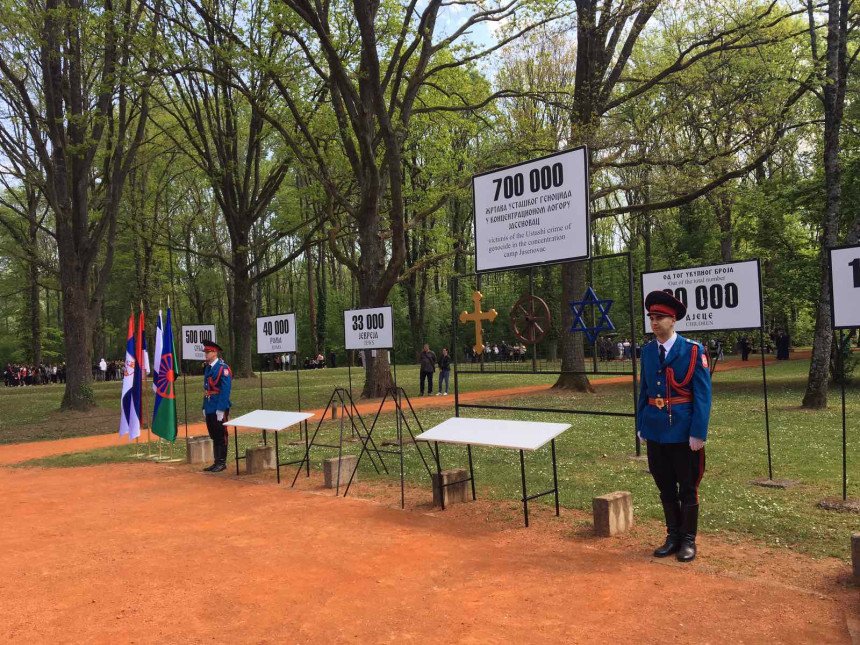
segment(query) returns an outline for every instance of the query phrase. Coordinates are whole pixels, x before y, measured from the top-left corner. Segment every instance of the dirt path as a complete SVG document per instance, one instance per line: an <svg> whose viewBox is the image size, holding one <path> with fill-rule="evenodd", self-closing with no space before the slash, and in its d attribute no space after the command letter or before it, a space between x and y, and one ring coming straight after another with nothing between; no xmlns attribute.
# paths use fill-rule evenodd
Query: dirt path
<svg viewBox="0 0 860 645"><path fill-rule="evenodd" d="M121 438L115 433L110 434L46 441L0 445L0 465L15 463L31 459L66 453L87 451L99 448L123 445L128 444L127 439ZM550 386L539 385L522 387L480 391L460 394L460 402L466 403L510 397L534 395L549 391ZM450 407L453 414L454 396L439 396L415 397L412 401L414 409L441 408ZM717 372L760 367L760 360L752 357L750 361L744 362L739 359L731 359L718 363ZM363 416L374 415L379 407L379 400L356 403L359 413ZM594 380L592 384L598 387L629 382L631 377L621 376ZM207 434L205 424L197 423L188 425L189 435ZM794 352L792 359L809 358L810 351ZM394 412L393 402L386 402L383 411ZM318 416L325 411L321 408L308 410ZM765 360L769 364L775 361L771 356ZM179 430L184 434L184 426Z"/></svg>
<svg viewBox="0 0 860 645"><path fill-rule="evenodd" d="M692 642L705 643L851 643L843 610L857 610L856 603L822 593L800 578L794 586L708 572L706 567L659 563L642 552L625 552L612 540L595 541L559 536L559 522L545 513L535 518L544 530L524 530L516 523L503 529L456 514L403 512L353 498L341 499L153 464L125 464L90 468L54 470L0 469L5 521L0 524L0 575L8 592L0 595L0 639L18 643L278 643L407 643L411 642L502 643Z"/></svg>

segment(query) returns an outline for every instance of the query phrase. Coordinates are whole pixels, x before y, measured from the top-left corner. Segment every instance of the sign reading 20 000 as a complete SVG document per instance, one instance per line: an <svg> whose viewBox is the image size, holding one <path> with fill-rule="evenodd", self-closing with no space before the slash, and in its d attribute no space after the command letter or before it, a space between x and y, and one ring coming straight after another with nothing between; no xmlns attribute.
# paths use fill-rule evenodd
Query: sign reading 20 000
<svg viewBox="0 0 860 645"><path fill-rule="evenodd" d="M762 324L760 271L759 263L756 259L717 265L649 272L641 274L643 312L646 332L651 331L644 305L645 295L656 290L665 290L687 306L687 316L677 322L675 329L679 332L697 332L724 331L759 328Z"/></svg>
<svg viewBox="0 0 860 645"><path fill-rule="evenodd" d="M477 272L558 262L589 257L588 165L586 148L581 147L501 169L473 176L473 187L476 258Z"/></svg>

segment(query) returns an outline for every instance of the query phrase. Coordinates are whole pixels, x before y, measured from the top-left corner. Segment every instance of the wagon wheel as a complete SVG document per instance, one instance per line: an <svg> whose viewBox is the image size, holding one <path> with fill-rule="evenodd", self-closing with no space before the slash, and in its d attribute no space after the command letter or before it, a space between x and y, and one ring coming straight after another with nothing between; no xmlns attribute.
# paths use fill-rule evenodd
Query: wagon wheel
<svg viewBox="0 0 860 645"><path fill-rule="evenodd" d="M537 344L544 338L550 327L551 315L548 306L541 298L531 295L527 295L520 298L514 305L511 311L511 329L516 338L526 344Z"/></svg>

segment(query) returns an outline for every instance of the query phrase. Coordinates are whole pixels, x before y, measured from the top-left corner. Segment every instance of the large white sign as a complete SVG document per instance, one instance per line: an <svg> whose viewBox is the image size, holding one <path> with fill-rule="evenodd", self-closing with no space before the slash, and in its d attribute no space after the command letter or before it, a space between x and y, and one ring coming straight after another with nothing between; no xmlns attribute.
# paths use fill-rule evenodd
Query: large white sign
<svg viewBox="0 0 860 645"><path fill-rule="evenodd" d="M182 339L182 356L183 360L194 360L205 361L205 356L203 349L203 342L207 339L216 343L215 326L211 325L184 325L181 327Z"/></svg>
<svg viewBox="0 0 860 645"><path fill-rule="evenodd" d="M860 245L835 248L829 250L831 277L832 319L834 328L839 329L860 327Z"/></svg>
<svg viewBox="0 0 860 645"><path fill-rule="evenodd" d="M642 300L646 332L652 332L643 301L648 293L657 290L667 291L687 306L687 316L676 323L675 330L679 332L699 332L724 331L759 328L762 324L760 269L758 259L731 263L691 268L649 272L641 274Z"/></svg>
<svg viewBox="0 0 860 645"><path fill-rule="evenodd" d="M472 176L476 258L476 271L481 272L507 268L559 262L589 257L589 200L587 151L585 146L505 168Z"/></svg>
<svg viewBox="0 0 860 645"><path fill-rule="evenodd" d="M385 307L349 310L344 311L345 339L345 346L346 350L357 349L389 349L393 347L393 315L391 306L383 306Z"/></svg>
<svg viewBox="0 0 860 645"><path fill-rule="evenodd" d="M292 353L296 352L295 314L290 313L257 318L257 352L261 354L284 353Z"/></svg>

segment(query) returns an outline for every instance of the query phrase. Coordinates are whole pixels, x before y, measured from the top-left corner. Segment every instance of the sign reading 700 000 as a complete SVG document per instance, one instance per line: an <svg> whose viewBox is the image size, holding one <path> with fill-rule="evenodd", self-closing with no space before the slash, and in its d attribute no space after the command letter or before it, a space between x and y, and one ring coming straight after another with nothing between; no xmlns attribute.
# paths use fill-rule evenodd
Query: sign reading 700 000
<svg viewBox="0 0 860 645"><path fill-rule="evenodd" d="M481 272L507 268L552 263L589 257L589 208L587 151L584 146L501 169L472 176L473 189L476 256L476 271Z"/></svg>

